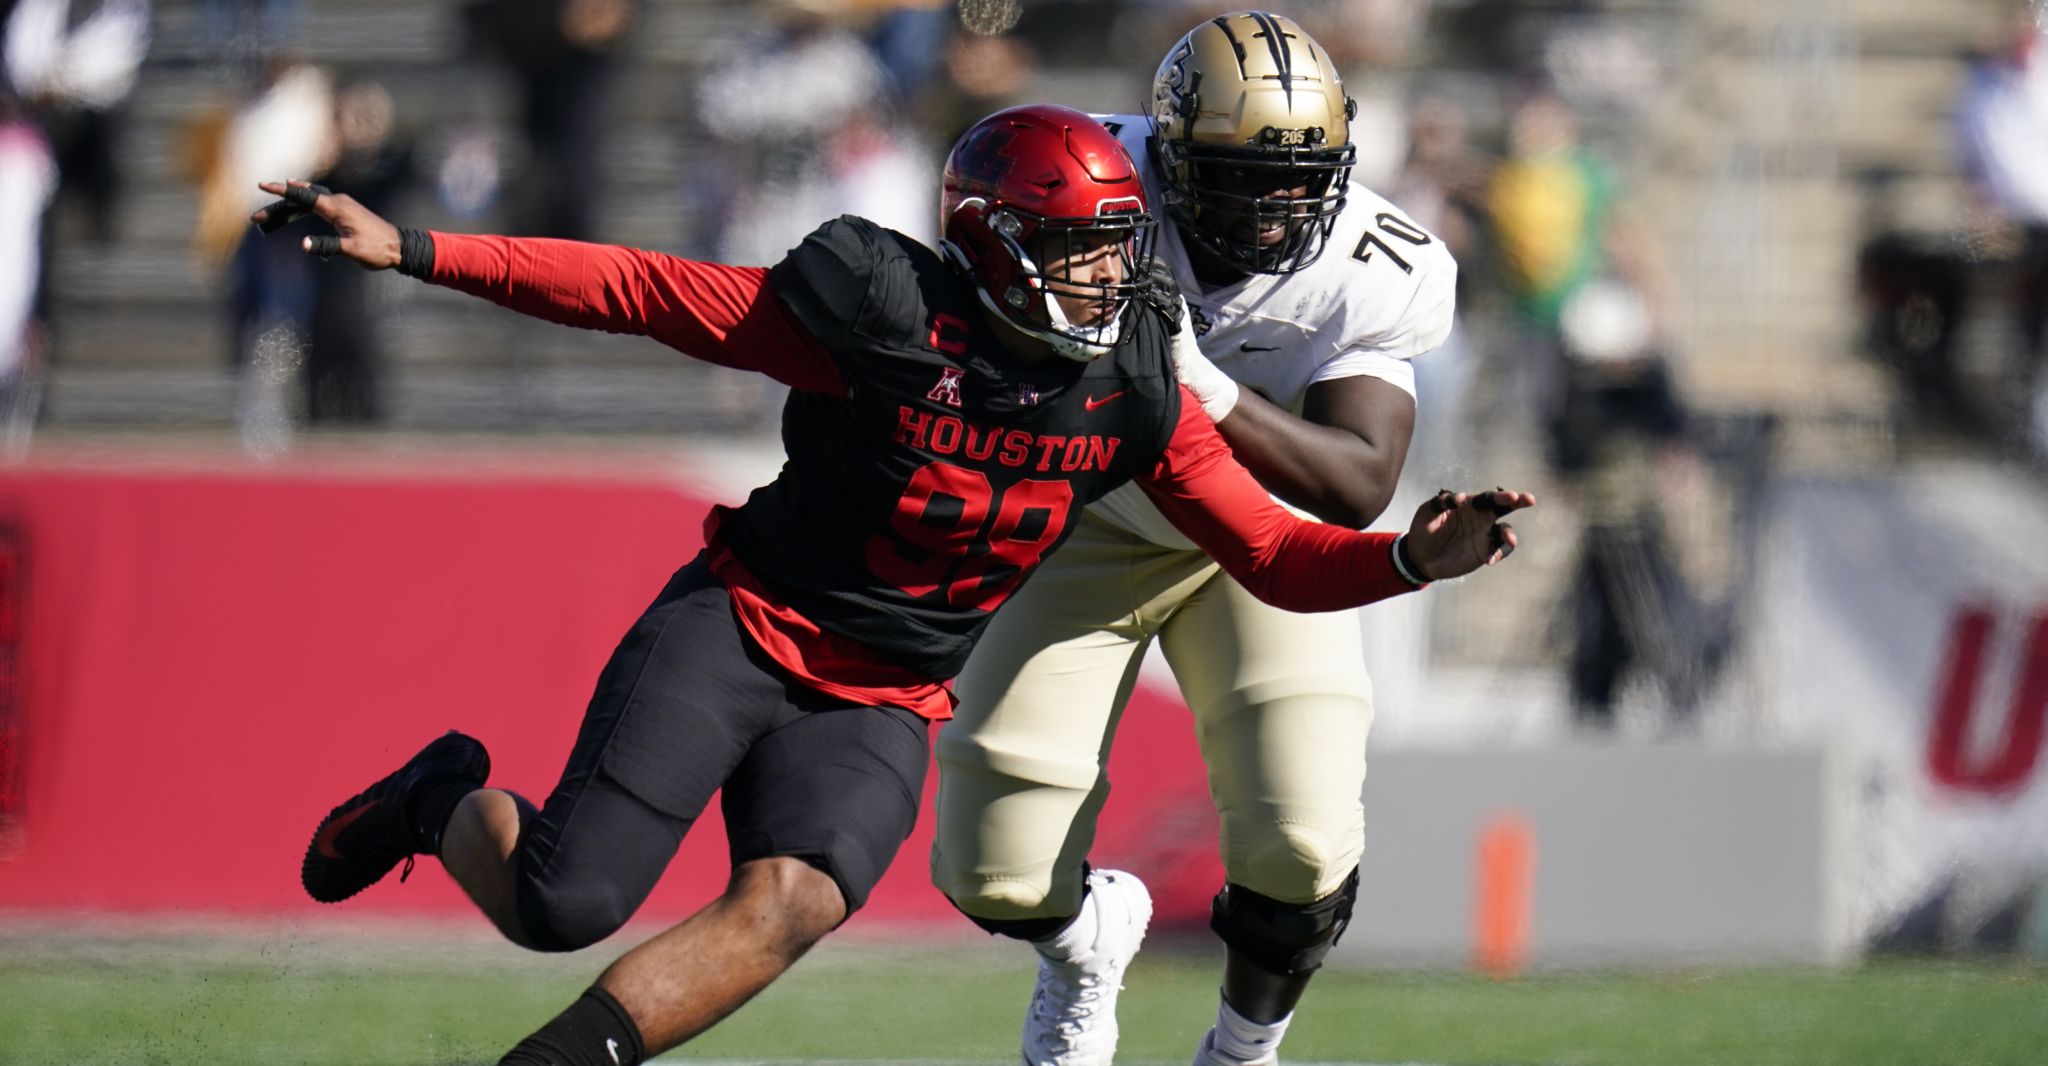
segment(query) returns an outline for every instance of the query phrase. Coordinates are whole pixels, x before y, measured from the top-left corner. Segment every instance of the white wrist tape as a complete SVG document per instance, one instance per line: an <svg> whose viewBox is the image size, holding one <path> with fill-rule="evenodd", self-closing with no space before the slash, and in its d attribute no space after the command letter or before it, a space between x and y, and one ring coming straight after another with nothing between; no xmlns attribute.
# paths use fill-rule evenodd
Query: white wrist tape
<svg viewBox="0 0 2048 1066"><path fill-rule="evenodd" d="M1180 330L1174 335L1173 358L1180 381L1194 394L1212 421L1220 422L1234 409L1240 397L1240 385L1207 359L1196 340L1192 324L1183 308Z"/></svg>

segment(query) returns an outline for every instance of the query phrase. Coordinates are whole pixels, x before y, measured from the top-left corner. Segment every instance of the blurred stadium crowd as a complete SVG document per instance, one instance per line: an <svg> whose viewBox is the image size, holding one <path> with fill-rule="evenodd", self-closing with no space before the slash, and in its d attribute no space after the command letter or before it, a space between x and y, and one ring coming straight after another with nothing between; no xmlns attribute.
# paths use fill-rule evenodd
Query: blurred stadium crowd
<svg viewBox="0 0 2048 1066"><path fill-rule="evenodd" d="M1548 639L1495 640L1503 612L1446 596L1423 640L1383 655L1557 665L1577 723L1605 730L1628 686L1652 693L1664 729L1683 733L1738 650L1762 502L1779 470L1883 465L1924 448L2048 458L2048 382L2042 356L2048 293L2048 67L2037 6L2003 0L1856 0L1794 5L1664 0L1313 0L1279 5L1330 47L1359 106L1356 173L1450 243L1461 261L1461 329L1420 364L1421 424L1405 483L1416 494L1473 472L1553 491L1576 546L1550 551L1506 594ZM861 213L931 241L939 159L967 123L1012 102L1051 101L1098 111L1137 110L1163 47L1214 7L1175 0L478 0L428 5L385 0L5 0L0 130L0 418L11 455L26 451L31 432L231 428L257 454L279 454L307 429L734 433L770 447L780 387L617 339L534 329L454 296L315 261L245 225L258 178L307 175L412 225L607 241L738 263L769 264L829 215Z"/></svg>

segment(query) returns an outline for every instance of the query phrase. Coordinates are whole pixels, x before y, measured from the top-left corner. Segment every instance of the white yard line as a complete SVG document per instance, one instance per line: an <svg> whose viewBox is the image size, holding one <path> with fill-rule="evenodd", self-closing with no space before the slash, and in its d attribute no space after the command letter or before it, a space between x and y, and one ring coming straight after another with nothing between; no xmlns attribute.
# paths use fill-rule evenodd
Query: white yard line
<svg viewBox="0 0 2048 1066"><path fill-rule="evenodd" d="M695 1066L987 1066L987 1062L962 1058L691 1058L685 1054L669 1054L650 1062L689 1062ZM1303 1062L1288 1059L1289 1066L1433 1066L1425 1062ZM1125 1066L1180 1066L1181 1060L1138 1060Z"/></svg>

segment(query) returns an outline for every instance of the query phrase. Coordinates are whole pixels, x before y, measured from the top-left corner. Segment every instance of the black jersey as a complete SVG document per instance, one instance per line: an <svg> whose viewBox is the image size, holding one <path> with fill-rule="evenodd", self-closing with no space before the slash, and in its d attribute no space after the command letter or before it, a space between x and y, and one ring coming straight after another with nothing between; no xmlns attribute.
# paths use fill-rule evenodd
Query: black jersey
<svg viewBox="0 0 2048 1066"><path fill-rule="evenodd" d="M860 642L923 676L940 679L956 675L992 612L1071 531L1084 505L1156 466L1180 418L1180 395L1170 360L1170 320L1139 300L1126 307L1122 339L1111 353L1086 364L1057 356L1020 364L1003 346L971 286L929 248L865 220L847 216L822 226L768 273L767 287L838 363L846 388L843 396L793 390L784 408L782 434L788 459L778 477L723 520L719 533L735 556L778 597L822 629Z"/></svg>

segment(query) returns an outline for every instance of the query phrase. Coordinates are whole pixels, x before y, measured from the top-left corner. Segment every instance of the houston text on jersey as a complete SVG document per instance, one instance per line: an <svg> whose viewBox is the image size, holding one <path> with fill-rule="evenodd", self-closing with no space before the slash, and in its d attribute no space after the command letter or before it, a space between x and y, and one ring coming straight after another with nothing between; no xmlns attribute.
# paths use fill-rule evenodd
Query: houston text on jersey
<svg viewBox="0 0 2048 1066"><path fill-rule="evenodd" d="M1037 434L1021 429L981 426L956 416L921 411L901 405L893 439L900 444L942 455L961 454L973 462L993 460L1007 467L1021 467L1031 463L1035 452L1036 462L1030 468L1042 472L1057 469L1064 472L1108 470L1122 439L1118 437Z"/></svg>

